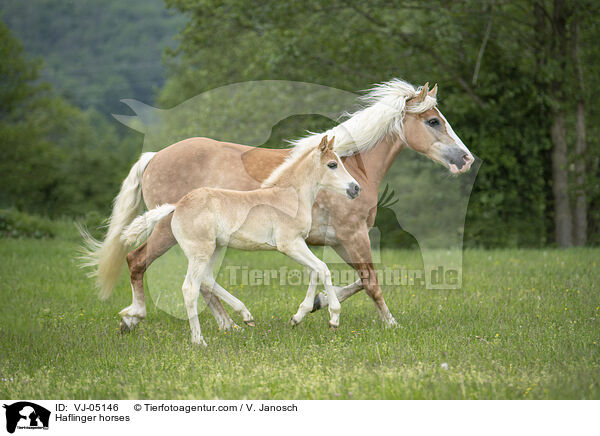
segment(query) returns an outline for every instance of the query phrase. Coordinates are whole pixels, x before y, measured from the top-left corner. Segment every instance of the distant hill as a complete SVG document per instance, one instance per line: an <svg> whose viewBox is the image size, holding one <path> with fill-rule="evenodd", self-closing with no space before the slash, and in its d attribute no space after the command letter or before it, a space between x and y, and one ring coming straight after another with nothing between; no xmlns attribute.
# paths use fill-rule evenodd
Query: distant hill
<svg viewBox="0 0 600 436"><path fill-rule="evenodd" d="M22 42L28 55L42 57L44 64L42 78L50 83L62 94L75 104L83 108L94 107L104 114L123 111L119 99L131 97L151 104L154 99L154 91L163 85L165 78L162 56L166 48L175 46L174 36L185 24L185 16L167 11L162 0L129 0L125 2L118 0L26 0L1 0L0 5L0 17Z"/></svg>

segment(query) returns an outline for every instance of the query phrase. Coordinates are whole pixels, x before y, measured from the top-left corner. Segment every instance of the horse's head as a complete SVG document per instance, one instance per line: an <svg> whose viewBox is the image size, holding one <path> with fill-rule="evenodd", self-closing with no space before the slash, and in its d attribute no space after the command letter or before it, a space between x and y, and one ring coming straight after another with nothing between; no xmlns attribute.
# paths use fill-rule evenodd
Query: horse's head
<svg viewBox="0 0 600 436"><path fill-rule="evenodd" d="M431 103L431 98L435 99L437 91L437 84L430 92L426 83L417 96L406 101L406 115L404 121L404 134L406 142L410 148L445 166L453 173L462 173L468 171L474 161L474 157L453 130L449 123L436 106L425 104L427 98Z"/></svg>
<svg viewBox="0 0 600 436"><path fill-rule="evenodd" d="M334 137L328 141L326 134L322 139L315 153L318 153L318 157L320 173L320 186L347 195L350 199L354 199L359 195L361 188L354 178L347 171L338 155L333 151Z"/></svg>

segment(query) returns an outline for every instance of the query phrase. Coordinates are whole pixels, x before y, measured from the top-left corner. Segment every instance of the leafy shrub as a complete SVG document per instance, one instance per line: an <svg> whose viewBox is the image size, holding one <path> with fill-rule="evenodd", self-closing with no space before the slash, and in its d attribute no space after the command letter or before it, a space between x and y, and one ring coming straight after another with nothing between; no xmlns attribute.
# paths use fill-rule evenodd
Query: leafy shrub
<svg viewBox="0 0 600 436"><path fill-rule="evenodd" d="M49 219L20 212L14 209L0 209L0 237L9 238L34 238L38 239L47 238L51 238L55 236L54 223Z"/></svg>
<svg viewBox="0 0 600 436"><path fill-rule="evenodd" d="M87 212L83 218L79 220L79 224L83 226L95 239L102 239L105 237L106 229L106 217L102 216L99 212L95 211Z"/></svg>

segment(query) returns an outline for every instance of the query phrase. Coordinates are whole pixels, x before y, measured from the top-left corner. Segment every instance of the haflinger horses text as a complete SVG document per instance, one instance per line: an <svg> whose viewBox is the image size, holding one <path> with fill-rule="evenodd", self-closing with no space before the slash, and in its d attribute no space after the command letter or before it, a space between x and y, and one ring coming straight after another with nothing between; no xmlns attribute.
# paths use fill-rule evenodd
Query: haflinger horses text
<svg viewBox="0 0 600 436"><path fill-rule="evenodd" d="M192 343L206 345L200 329L197 310L197 302L200 292L208 303L214 294L232 307L248 325L254 326L253 317L244 304L217 283L213 275L213 265L221 249L228 246L245 250L278 250L310 269L310 284L305 298L291 321L292 325L299 323L313 308L318 279L323 282L329 296L330 326L336 328L339 324L341 307L332 288L331 275L326 264L317 258L306 245L305 239L311 228L313 203L322 187L354 199L359 195L361 188L349 173L333 150L334 138L328 142L325 135L318 147L303 149L301 153L294 153L272 173L259 189L250 191L238 191L210 188L199 188L188 193L176 204L166 204L153 209L138 217L124 230L122 237L123 243L132 244L152 229L157 222L172 214L171 226L174 236L188 258L188 268L182 290L191 330Z"/></svg>
<svg viewBox="0 0 600 436"><path fill-rule="evenodd" d="M96 241L87 232L83 232L87 247L83 264L92 268L91 276L95 277L102 299L111 295L126 259L129 269L133 303L121 311L121 332L129 331L147 316L143 276L149 265L178 242L171 221L172 213L159 221L146 241L128 253L131 246L121 238L123 231L141 212L143 203L151 210L165 204L175 204L193 190L201 187L245 191L255 190L270 183L309 150L314 149L324 135L336 136L333 150L341 159L348 172L363 189L356 201L327 190L319 192L312 208L311 226L306 239L307 244L330 246L358 272L359 280L345 287L333 287L335 294L316 294L313 309L317 310L329 305L334 307L362 289L371 297L381 320L389 327L397 324L386 304L373 265L369 232L375 221L379 186L399 153L406 149L411 149L446 167L452 174L469 171L474 158L437 107L437 85L430 90L427 84L419 88L401 80L395 79L375 86L364 97L364 107L348 116L345 121L324 133L312 134L294 142L291 149L268 149L218 141L207 138L190 138L171 145L156 153L144 153L132 168L115 200L107 234L103 241ZM219 298L212 298L208 304L220 328L227 330L236 325L223 307Z"/></svg>

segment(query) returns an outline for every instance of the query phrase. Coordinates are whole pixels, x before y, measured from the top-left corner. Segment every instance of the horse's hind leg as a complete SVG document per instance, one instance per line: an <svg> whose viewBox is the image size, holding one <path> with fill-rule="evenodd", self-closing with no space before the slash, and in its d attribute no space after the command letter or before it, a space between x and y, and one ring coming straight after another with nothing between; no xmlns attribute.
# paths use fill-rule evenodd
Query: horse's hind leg
<svg viewBox="0 0 600 436"><path fill-rule="evenodd" d="M121 326L121 333L128 332L146 316L146 308L143 278L145 272L150 265L172 247L176 242L171 230L171 215L158 222L147 241L131 252L127 256L127 260L130 272L130 279L132 290L132 304L118 313L122 316ZM218 299L213 298L209 305L220 327L227 329L234 325L233 322Z"/></svg>
<svg viewBox="0 0 600 436"><path fill-rule="evenodd" d="M129 253L126 257L130 273L130 279L132 290L132 304L119 312L119 314L122 318L121 325L121 333L128 332L146 316L146 308L143 276L148 267L159 257L171 248L176 242L170 228L171 217L170 216L158 222L147 241Z"/></svg>

